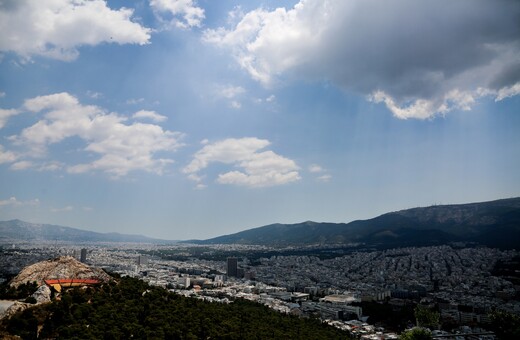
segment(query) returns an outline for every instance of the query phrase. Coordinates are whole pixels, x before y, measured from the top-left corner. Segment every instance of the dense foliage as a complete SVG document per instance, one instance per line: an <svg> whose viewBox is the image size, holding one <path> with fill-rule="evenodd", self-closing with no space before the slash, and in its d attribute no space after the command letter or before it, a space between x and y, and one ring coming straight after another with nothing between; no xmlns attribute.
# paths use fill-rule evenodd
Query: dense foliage
<svg viewBox="0 0 520 340"><path fill-rule="evenodd" d="M83 339L205 339L211 338L230 339L287 339L291 338L318 339L347 339L347 333L323 324L318 320L300 318L281 314L259 304L240 299L230 304L211 303L176 295L158 287L151 287L138 279L121 278L118 283L111 283L95 288L69 290L61 296L61 300L27 310L14 316L3 325L10 333L19 335L26 339L36 339L38 325L43 325L38 338Z"/></svg>
<svg viewBox="0 0 520 340"><path fill-rule="evenodd" d="M355 302L353 305L362 307L363 314L369 316L368 323L378 326L381 326L390 331L400 332L415 325L414 309L415 305L411 303L401 306L392 305L387 302L377 302L373 301L371 302Z"/></svg>
<svg viewBox="0 0 520 340"><path fill-rule="evenodd" d="M420 328L414 328L414 329L406 331L401 334L399 338L401 340L430 340L432 339L432 335L430 331L426 329Z"/></svg>
<svg viewBox="0 0 520 340"><path fill-rule="evenodd" d="M511 339L520 339L520 316L509 312L496 310L490 314L491 324L491 329L495 332L499 339L504 339L502 340Z"/></svg>
<svg viewBox="0 0 520 340"><path fill-rule="evenodd" d="M432 310L425 306L417 305L414 311L415 317L419 326L434 329L439 327L440 323L440 314L437 312Z"/></svg>
<svg viewBox="0 0 520 340"><path fill-rule="evenodd" d="M27 298L31 295L37 290L38 286L36 282L22 284L15 288L9 285L6 280L6 282L0 284L0 299L12 300L23 299Z"/></svg>

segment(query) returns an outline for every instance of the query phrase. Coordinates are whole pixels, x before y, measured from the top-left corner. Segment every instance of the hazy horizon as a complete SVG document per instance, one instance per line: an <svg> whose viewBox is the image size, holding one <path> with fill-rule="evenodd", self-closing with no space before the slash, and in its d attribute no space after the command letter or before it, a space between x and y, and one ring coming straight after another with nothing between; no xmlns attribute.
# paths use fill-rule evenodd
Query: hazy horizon
<svg viewBox="0 0 520 340"><path fill-rule="evenodd" d="M418 2L410 0L387 2L382 0L232 1L189 0L95 1L88 2L62 1L7 1L0 5L0 206L0 220L18 219L30 222L61 225L99 232L114 232L174 240L205 239L274 223L297 223L303 221L344 222L375 217L383 213L420 206L479 202L520 196L520 40L520 2L475 0Z"/></svg>

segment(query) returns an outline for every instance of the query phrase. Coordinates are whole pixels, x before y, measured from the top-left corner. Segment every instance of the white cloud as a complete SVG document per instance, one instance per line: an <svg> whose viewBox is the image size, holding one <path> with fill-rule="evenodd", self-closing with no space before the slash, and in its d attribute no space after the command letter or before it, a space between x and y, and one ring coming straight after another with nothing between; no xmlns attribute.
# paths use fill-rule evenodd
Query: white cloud
<svg viewBox="0 0 520 340"><path fill-rule="evenodd" d="M278 8L271 10L260 8L245 13L237 20L237 11L232 12L233 19L231 26L205 30L205 41L229 50L243 69L253 78L269 87L282 77L319 81L330 81L346 90L365 95L377 102L382 102L399 118L428 118L456 109L469 110L480 97L478 88L485 89L498 100L519 94L520 90L520 20L520 2L504 0L491 1L481 0L453 2L449 0L426 2L410 0L398 0L390 2L383 0L302 0L292 8Z"/></svg>
<svg viewBox="0 0 520 340"><path fill-rule="evenodd" d="M33 165L34 164L30 161L18 161L20 162L13 163L10 168L13 170L25 170L32 167Z"/></svg>
<svg viewBox="0 0 520 340"><path fill-rule="evenodd" d="M88 90L86 93L88 97L92 98L93 99L98 99L103 97L103 94L102 93Z"/></svg>
<svg viewBox="0 0 520 340"><path fill-rule="evenodd" d="M266 98L266 102L274 102L276 99L275 95L270 95L270 96Z"/></svg>
<svg viewBox="0 0 520 340"><path fill-rule="evenodd" d="M10 117L18 114L19 112L18 110L14 109L1 109L0 107L0 129L2 129L5 125Z"/></svg>
<svg viewBox="0 0 520 340"><path fill-rule="evenodd" d="M162 122L168 119L166 118L168 117L159 114L154 111L142 110L140 110L133 115L132 118L137 119L149 119L153 121L154 122Z"/></svg>
<svg viewBox="0 0 520 340"><path fill-rule="evenodd" d="M0 164L7 163L11 163L17 160L18 159L18 155L10 151L4 151L4 148L1 144L0 147Z"/></svg>
<svg viewBox="0 0 520 340"><path fill-rule="evenodd" d="M64 165L63 163L54 161L50 161L52 162L46 162L42 164L38 167L38 171L57 171L63 169Z"/></svg>
<svg viewBox="0 0 520 340"><path fill-rule="evenodd" d="M247 91L243 87L239 86L225 85L217 85L214 91L217 97L225 98L230 100L229 102L229 106L234 109L240 109L242 106L241 102L235 99Z"/></svg>
<svg viewBox="0 0 520 340"><path fill-rule="evenodd" d="M6 93L2 91L0 91L0 98L2 98L6 96Z"/></svg>
<svg viewBox="0 0 520 340"><path fill-rule="evenodd" d="M308 172L315 173L319 173L323 171L324 171L322 167L321 166L316 164L311 164L313 165L310 165L308 169L310 171Z"/></svg>
<svg viewBox="0 0 520 340"><path fill-rule="evenodd" d="M317 177L317 180L323 182L329 182L332 177L331 175L327 174Z"/></svg>
<svg viewBox="0 0 520 340"><path fill-rule="evenodd" d="M263 149L270 145L269 141L252 137L248 138L235 139L231 138L216 142L211 144L207 144L195 154L193 159L190 164L183 169L183 172L189 175L190 179L200 182L199 172L209 166L210 163L218 162L232 165L241 171L237 170L219 174L217 181L223 184L230 184L241 185L251 187L263 187L279 185L299 180L300 178L298 171L299 168L294 161L279 155L270 150L259 152Z"/></svg>
<svg viewBox="0 0 520 340"><path fill-rule="evenodd" d="M240 109L242 105L241 104L240 102L234 100L230 102L230 104L231 108L236 109Z"/></svg>
<svg viewBox="0 0 520 340"><path fill-rule="evenodd" d="M40 202L39 199L35 199L27 201L20 201L15 197L11 197L8 199L4 200L0 200L0 206L21 206L28 205L30 206L39 205Z"/></svg>
<svg viewBox="0 0 520 340"><path fill-rule="evenodd" d="M148 44L151 30L131 20L133 9L123 8L115 10L108 7L106 2L102 0L44 0L32 1L24 0L14 1L3 1L0 5L0 51L12 51L28 59L33 55L39 55L62 60L74 60L78 55L78 47L86 45L94 46L103 43L134 44Z"/></svg>
<svg viewBox="0 0 520 340"><path fill-rule="evenodd" d="M324 168L317 164L312 164L308 167L308 171L311 173L316 174L322 174L317 177L316 178L317 181L324 182L328 182L330 181L332 177L330 174L326 173L326 171Z"/></svg>
<svg viewBox="0 0 520 340"><path fill-rule="evenodd" d="M236 86L228 85L226 86L217 86L216 92L218 96L223 97L228 99L232 99L236 97L241 94L245 93L245 89L240 86Z"/></svg>
<svg viewBox="0 0 520 340"><path fill-rule="evenodd" d="M150 0L150 4L157 18L163 22L168 21L173 25L180 28L186 29L194 27L200 27L205 17L204 9L196 6L196 2L192 0ZM167 14L173 17L170 21L166 19Z"/></svg>
<svg viewBox="0 0 520 340"><path fill-rule="evenodd" d="M56 213L65 212L69 212L74 210L74 207L69 205L61 208L51 208L50 211Z"/></svg>
<svg viewBox="0 0 520 340"><path fill-rule="evenodd" d="M512 97L520 94L520 82L508 87L504 87L499 90L496 94L496 101L500 101L509 97Z"/></svg>
<svg viewBox="0 0 520 340"><path fill-rule="evenodd" d="M139 123L125 124L126 118L113 113L107 113L100 107L89 105L83 105L73 96L67 93L59 93L25 100L24 109L32 112L43 113L44 118L33 125L23 130L20 135L10 138L16 144L26 146L31 150L31 155L41 157L46 155L48 146L72 137L78 137L86 143L85 151L100 155L100 157L92 162L70 166L66 169L72 173L81 173L91 171L103 171L114 177L125 176L129 171L140 170L161 174L166 166L174 161L170 159L157 158L153 155L159 152L174 151L183 145L179 142L183 135L181 133L164 130L159 125ZM49 164L49 171L53 166ZM56 162L54 167L60 165Z"/></svg>
<svg viewBox="0 0 520 340"><path fill-rule="evenodd" d="M144 101L144 98L139 98L137 99L133 98L128 100L127 99L126 104L133 105L141 103Z"/></svg>

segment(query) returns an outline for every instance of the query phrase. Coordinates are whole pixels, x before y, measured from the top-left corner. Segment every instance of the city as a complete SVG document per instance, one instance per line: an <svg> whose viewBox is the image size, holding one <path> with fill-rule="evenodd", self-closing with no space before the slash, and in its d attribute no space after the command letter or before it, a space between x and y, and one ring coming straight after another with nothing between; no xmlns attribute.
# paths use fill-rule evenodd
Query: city
<svg viewBox="0 0 520 340"><path fill-rule="evenodd" d="M433 309L440 314L440 323L462 333L481 334L480 339L494 339L485 329L490 323L489 314L496 309L516 314L520 313L518 276L514 278L496 275L496 264L518 261L519 251L480 247L467 248L451 246L416 247L371 251L352 250L350 254L336 256L286 255L258 257L275 250L264 246L250 246L230 245L200 246L188 244L169 245L135 244L113 244L85 245L50 244L46 247L18 244L3 248L0 258L3 275L13 275L24 266L54 256L71 256L114 274L139 278L155 286L159 286L181 295L201 300L224 303L240 298L258 302L282 313L307 317L318 317L336 327L347 330L362 339L397 339L398 333L417 324L412 311L417 304ZM373 314L375 303L377 308L407 315L408 319L393 324ZM448 332L434 329L434 334L447 336ZM230 253L246 255L242 256L225 256ZM176 259L169 259L173 251Z"/></svg>

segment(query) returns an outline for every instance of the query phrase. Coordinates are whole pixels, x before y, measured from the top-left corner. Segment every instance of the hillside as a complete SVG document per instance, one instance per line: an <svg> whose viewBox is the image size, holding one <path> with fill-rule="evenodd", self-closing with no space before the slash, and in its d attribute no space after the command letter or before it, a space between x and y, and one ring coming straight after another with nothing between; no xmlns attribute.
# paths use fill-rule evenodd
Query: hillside
<svg viewBox="0 0 520 340"><path fill-rule="evenodd" d="M322 323L318 320L282 314L257 303L239 299L229 303L212 303L197 299L174 294L163 288L151 286L135 278L123 277L112 282L88 289L70 289L65 291L59 300L55 299L50 303L39 305L0 321L0 338L17 335L24 339L70 339L74 338L89 339L273 339L348 339L348 333Z"/></svg>
<svg viewBox="0 0 520 340"><path fill-rule="evenodd" d="M19 220L11 220L9 221L0 221L0 243L7 243L25 241L30 242L53 241L64 241L80 243L87 242L123 242L150 243L167 242L167 241L147 237L140 235L131 235L115 233L101 233L73 228L69 227L46 224L38 224L26 222Z"/></svg>
<svg viewBox="0 0 520 340"><path fill-rule="evenodd" d="M90 279L94 278L107 283L110 279L109 275L99 268L91 267L69 256L64 256L53 259L36 263L26 267L15 277L10 281L10 285L16 287L29 282L36 282L39 286L43 284L45 280L52 279Z"/></svg>
<svg viewBox="0 0 520 340"><path fill-rule="evenodd" d="M440 205L422 208L416 208L387 213L368 220L359 220L348 223L321 223L309 221L295 224L273 224L232 234L201 241L194 240L188 242L204 244L229 244L233 243L244 244L279 245L333 244L362 243L371 246L393 247L402 246L421 246L443 244L460 241L477 243L489 246L508 248L520 248L520 197L486 202L451 205Z"/></svg>

